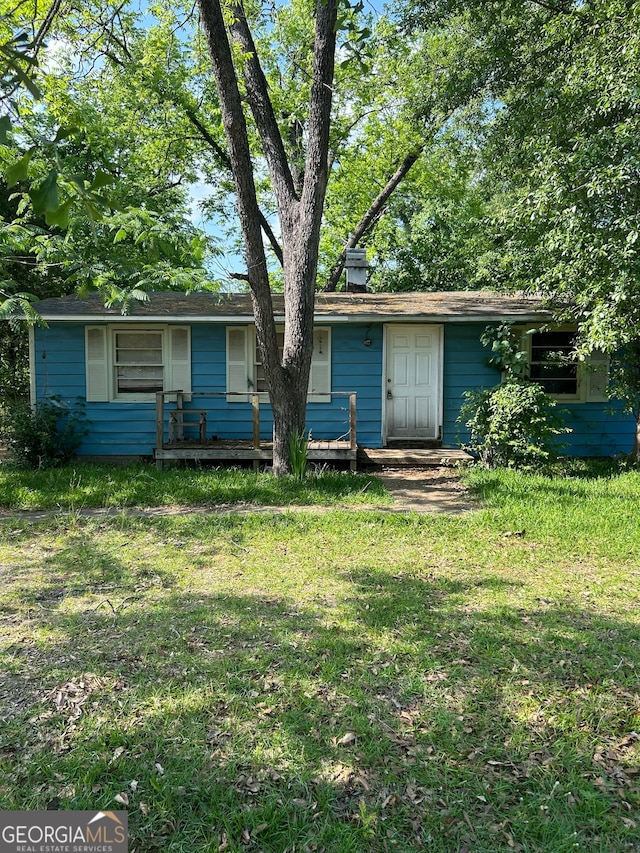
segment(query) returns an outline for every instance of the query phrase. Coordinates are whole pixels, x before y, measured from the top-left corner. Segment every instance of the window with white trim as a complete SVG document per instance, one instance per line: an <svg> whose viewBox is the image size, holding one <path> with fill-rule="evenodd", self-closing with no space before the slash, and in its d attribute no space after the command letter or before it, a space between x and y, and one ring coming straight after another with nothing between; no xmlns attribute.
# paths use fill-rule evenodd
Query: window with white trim
<svg viewBox="0 0 640 853"><path fill-rule="evenodd" d="M257 342L254 326L229 326L227 330L227 401L232 402L248 402L252 393L259 393L263 399L267 399L268 387L261 352ZM308 391L310 403L331 402L331 329L324 327L315 327L314 332L313 348ZM281 357L284 344L284 331L277 330L279 354Z"/></svg>
<svg viewBox="0 0 640 853"><path fill-rule="evenodd" d="M569 358L575 349L576 330L558 329L536 331L527 335L529 358L529 378L542 386L546 392L559 400L581 402L599 402L607 400L607 390L609 379L609 355L596 349L582 361L573 361Z"/></svg>
<svg viewBox="0 0 640 853"><path fill-rule="evenodd" d="M104 325L86 327L86 398L88 402L120 401L125 402L154 402L157 390L181 390L188 394L191 390L191 361L190 328L179 326L128 326Z"/></svg>
<svg viewBox="0 0 640 853"><path fill-rule="evenodd" d="M154 330L115 330L113 335L115 395L117 397L133 394L151 394L164 389L163 342L163 332Z"/></svg>

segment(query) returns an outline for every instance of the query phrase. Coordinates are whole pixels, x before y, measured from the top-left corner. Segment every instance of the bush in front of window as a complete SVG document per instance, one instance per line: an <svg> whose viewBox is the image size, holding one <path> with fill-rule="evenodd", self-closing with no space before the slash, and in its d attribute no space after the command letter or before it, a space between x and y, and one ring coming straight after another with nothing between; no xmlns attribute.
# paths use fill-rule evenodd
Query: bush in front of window
<svg viewBox="0 0 640 853"><path fill-rule="evenodd" d="M19 464L38 469L61 465L73 458L88 430L88 420L84 411L84 400L78 399L72 407L62 401L59 396L52 396L41 401L33 408L28 402L21 402L11 408L5 415L3 425L6 444L14 460Z"/></svg>
<svg viewBox="0 0 640 853"><path fill-rule="evenodd" d="M497 326L488 326L481 337L482 344L490 348L491 354L486 363L502 373L503 382L489 389L478 389L465 392L458 420L469 429L469 440L465 447L486 467L512 467L541 468L555 460L561 447L557 437L572 431L564 425L561 412L556 411L556 401L540 383L528 381L528 359L510 325L503 322Z"/></svg>
<svg viewBox="0 0 640 853"><path fill-rule="evenodd" d="M541 468L555 459L560 449L557 437L572 431L563 424L561 414L554 410L557 402L538 384L510 378L504 383L489 389L464 392L465 401L461 409L459 419L469 430L469 440L465 447L470 452L486 467L514 467Z"/></svg>
<svg viewBox="0 0 640 853"><path fill-rule="evenodd" d="M528 374L529 364L527 353L521 348L520 343L510 324L505 321L495 326L487 326L480 338L482 345L490 349L490 355L486 360L487 365L506 375L509 379L526 378Z"/></svg>

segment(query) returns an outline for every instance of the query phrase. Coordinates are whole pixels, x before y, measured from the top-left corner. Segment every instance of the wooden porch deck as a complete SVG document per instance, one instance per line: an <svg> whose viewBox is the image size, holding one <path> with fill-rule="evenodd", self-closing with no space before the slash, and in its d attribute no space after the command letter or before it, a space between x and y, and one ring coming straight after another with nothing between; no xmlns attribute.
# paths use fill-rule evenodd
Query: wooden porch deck
<svg viewBox="0 0 640 853"><path fill-rule="evenodd" d="M351 447L349 441L310 441L308 456L310 461L333 462L348 462L352 471L359 466L376 467L405 467L416 468L447 467L472 462L472 457L463 450L438 448L383 448ZM179 461L253 462L255 468L262 464L271 464L273 458L272 443L263 441L257 449L251 441L197 440L189 439L167 443L162 448L155 451L156 462Z"/></svg>
<svg viewBox="0 0 640 853"><path fill-rule="evenodd" d="M252 426L253 438L249 440L233 440L207 437L207 410L184 408L184 393L180 391L166 391L157 393L155 461L160 469L166 461L252 462L255 469L262 464L271 464L273 459L273 443L260 438L260 403L258 395L251 395ZM472 457L463 450L428 446L429 442L416 442L416 447L406 440L392 447L378 448L359 447L356 438L356 393L340 394L349 398L348 431L337 439L311 440L308 447L308 459L312 461L348 463L354 472L359 464L374 467L409 467L418 468L450 466L471 461ZM221 396L222 392L215 394L192 392L189 397ZM174 397L175 408L167 408L167 397ZM195 430L197 437L185 437L185 429Z"/></svg>
<svg viewBox="0 0 640 853"><path fill-rule="evenodd" d="M162 468L165 461L187 460L192 461L251 461L256 469L262 463L270 463L273 459L273 443L260 438L260 397L256 394L251 394L252 440L232 440L206 436L207 428L207 410L184 408L185 393L181 391L165 391L156 393L156 446L154 452L157 467ZM308 459L312 461L347 461L352 470L356 470L358 449L356 438L356 394L349 392L332 392L331 396L348 397L348 425L346 434L336 439L310 440L308 447ZM189 398L200 397L232 396L227 392L190 392ZM198 433L198 438L185 438L185 428L195 428ZM167 398L175 397L175 408L167 410ZM165 414L168 414L168 429L165 434Z"/></svg>
<svg viewBox="0 0 640 853"><path fill-rule="evenodd" d="M256 468L259 464L270 464L273 459L273 442L261 441L259 447L254 447L252 441L198 440L181 440L165 443L162 448L156 448L155 453L156 462L183 460L202 461L207 460L232 462L237 461L253 461ZM347 461L355 471L357 456L357 448L352 448L349 441L310 441L308 452L308 459L314 461Z"/></svg>

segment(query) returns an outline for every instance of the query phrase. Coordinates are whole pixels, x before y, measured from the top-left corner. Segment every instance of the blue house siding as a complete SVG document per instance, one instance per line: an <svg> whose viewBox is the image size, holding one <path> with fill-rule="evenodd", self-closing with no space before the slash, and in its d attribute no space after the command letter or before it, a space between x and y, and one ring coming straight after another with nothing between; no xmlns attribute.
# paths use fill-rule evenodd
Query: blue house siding
<svg viewBox="0 0 640 853"><path fill-rule="evenodd" d="M480 341L480 336L486 327L486 323L453 323L444 325L443 372L443 418L442 443L444 447L452 448L467 440L468 432L456 422L462 405L464 392L471 389L489 387L496 384L499 378L497 372L484 364L487 353Z"/></svg>
<svg viewBox="0 0 640 853"><path fill-rule="evenodd" d="M359 443L374 447L381 446L382 325L371 328L368 324L341 324L332 326L332 391L346 393L357 391L357 433ZM85 353L85 327L83 323L61 322L35 331L36 399L56 394L71 403L86 396ZM149 402L112 402L86 403L86 411L91 430L78 451L83 455L151 455L155 446L155 405ZM192 391L224 392L226 388L226 325L200 323L191 325L192 373ZM207 411L207 435L225 439L250 439L252 435L252 411L250 402L227 402L226 394L215 397L194 397L184 407ZM349 396L335 396L330 403L309 403L307 427L315 438L334 439L349 432ZM260 403L261 438L270 439L273 427L271 408L267 403ZM372 340L369 347L364 345L364 339Z"/></svg>
<svg viewBox="0 0 640 853"><path fill-rule="evenodd" d="M370 447L380 447L382 443L382 411L383 333L382 324L345 323L334 325L332 331L332 383L334 391L357 391L357 438L359 444ZM372 341L370 346L365 345L364 340ZM342 401L341 406L349 405Z"/></svg>
<svg viewBox="0 0 640 853"><path fill-rule="evenodd" d="M47 329L36 328L34 338L34 353L36 369L36 399L57 394L72 405L79 397L84 400L86 395L85 350L85 324L71 323L54 323ZM155 444L155 406L151 403L86 403L86 415L90 422L90 431L79 449L80 455L152 455Z"/></svg>
<svg viewBox="0 0 640 853"><path fill-rule="evenodd" d="M357 392L357 434L359 443L376 447L381 445L382 326L370 328L368 324L353 324L331 325L332 392ZM194 391L221 392L226 390L226 326L222 324L193 324L192 329L192 387ZM252 435L252 411L250 402L228 402L225 395L215 398L196 398L185 406L207 411L207 432L224 439L250 439ZM349 396L333 396L331 403L311 402L307 408L307 427L316 439L334 439L349 432ZM273 427L271 408L268 403L260 403L261 439L270 440ZM371 346L365 346L364 339L371 339Z"/></svg>
<svg viewBox="0 0 640 853"><path fill-rule="evenodd" d="M75 399L79 394L84 398L85 390L84 326L74 323L53 324L48 330L36 327L34 331L35 343L34 359L36 372L36 398L57 394L66 399Z"/></svg>
<svg viewBox="0 0 640 853"><path fill-rule="evenodd" d="M464 390L493 387L500 380L496 370L486 365L487 349L480 344L480 336L486 327L486 323L451 324L445 325L444 364L444 388L443 447L456 447L468 440L468 430L456 422L463 399ZM627 453L631 450L635 426L632 418L624 414L621 403L617 401L600 403L572 403L558 402L558 409L566 413L564 419L572 433L558 437L564 453L577 456L603 456Z"/></svg>
<svg viewBox="0 0 640 853"><path fill-rule="evenodd" d="M192 363L192 390L218 393L226 391L226 326L222 324L193 324L191 328ZM250 404L237 402L229 403L226 396L195 398L184 407L207 411L207 435L221 438L250 439L252 435L252 412ZM260 407L262 437L267 438L271 431L271 418L267 416L265 406Z"/></svg>
<svg viewBox="0 0 640 853"><path fill-rule="evenodd" d="M384 322L369 323L353 321L330 324L319 320L318 325L331 325L332 391L357 393L357 436L359 444L370 447L382 446L383 370ZM479 341L486 322L454 322L443 325L443 418L442 441L444 447L455 447L466 440L466 431L456 422L465 390L496 385L498 374L484 364L488 352ZM81 322L54 322L46 329L34 329L35 386L37 399L58 394L70 403L86 396L85 355L85 325ZM83 455L152 455L155 444L155 406L151 403L87 403L86 412L90 422L90 432L79 450ZM567 424L573 431L566 438L567 452L577 455L606 455L628 452L632 443L634 424L617 403L558 404L567 412ZM225 392L226 388L226 323L192 323L191 329L192 390L205 392ZM185 407L207 410L207 434L229 439L252 438L252 415L250 402L230 403L222 393L217 397L195 397ZM314 438L334 439L349 432L349 405L347 396L337 396L329 403L310 403L307 408L308 426ZM272 432L272 419L269 404L261 404L261 437L269 440Z"/></svg>
<svg viewBox="0 0 640 853"><path fill-rule="evenodd" d="M632 417L624 414L620 401L613 401L606 403L595 403L573 404L559 403L557 408L566 411L565 423L573 432L560 438L567 454L578 456L605 456L629 453L632 448L635 425Z"/></svg>

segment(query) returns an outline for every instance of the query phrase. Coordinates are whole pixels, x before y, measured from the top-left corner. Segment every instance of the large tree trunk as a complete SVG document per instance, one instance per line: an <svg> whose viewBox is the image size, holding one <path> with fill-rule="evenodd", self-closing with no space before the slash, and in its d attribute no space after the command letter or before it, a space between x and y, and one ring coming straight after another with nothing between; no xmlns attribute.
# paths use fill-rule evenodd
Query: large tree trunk
<svg viewBox="0 0 640 853"><path fill-rule="evenodd" d="M290 442L293 436L301 436L305 435L306 419L306 386L301 379L297 382L290 380L286 381L278 388L277 393L270 394L273 416L273 472L277 476L291 472Z"/></svg>
<svg viewBox="0 0 640 853"><path fill-rule="evenodd" d="M247 277L252 293L257 338L262 352L274 418L274 472L278 475L291 471L289 447L291 436L304 434L308 383L313 343L313 317L320 231L328 174L328 147L335 51L337 0L317 0L313 68L304 177L301 191L289 164L245 12L240 1L230 7L229 31L241 50L245 93L261 142L277 204L282 236L285 314L284 352L280 362L266 259L262 241L260 221L247 128L235 69L220 0L197 0L213 67L237 194L238 211L244 239Z"/></svg>

